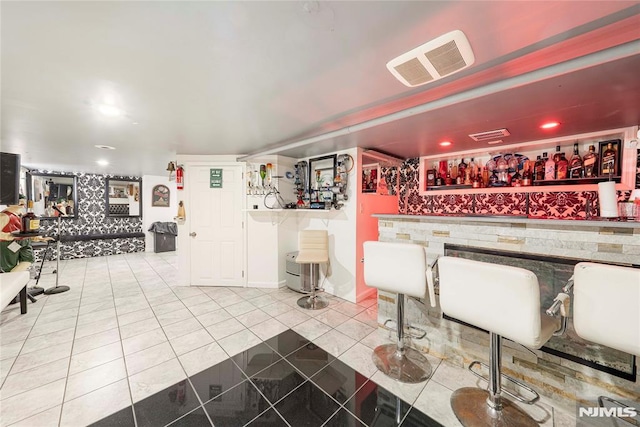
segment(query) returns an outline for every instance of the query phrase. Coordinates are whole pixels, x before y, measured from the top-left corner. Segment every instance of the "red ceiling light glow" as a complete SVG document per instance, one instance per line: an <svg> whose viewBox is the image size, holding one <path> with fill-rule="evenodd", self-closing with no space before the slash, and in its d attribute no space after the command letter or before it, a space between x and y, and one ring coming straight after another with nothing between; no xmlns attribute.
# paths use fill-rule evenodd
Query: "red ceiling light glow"
<svg viewBox="0 0 640 427"><path fill-rule="evenodd" d="M548 122L543 124L539 127L542 129L551 129L556 127L560 125L560 123L558 122Z"/></svg>
<svg viewBox="0 0 640 427"><path fill-rule="evenodd" d="M451 146L452 144L452 142L448 141L443 141L438 144L443 147Z"/></svg>

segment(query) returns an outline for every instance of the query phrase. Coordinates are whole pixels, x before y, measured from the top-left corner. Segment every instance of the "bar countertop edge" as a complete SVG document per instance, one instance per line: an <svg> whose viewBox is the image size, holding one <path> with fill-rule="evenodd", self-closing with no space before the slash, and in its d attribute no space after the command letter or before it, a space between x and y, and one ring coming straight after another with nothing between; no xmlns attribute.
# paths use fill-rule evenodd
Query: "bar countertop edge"
<svg viewBox="0 0 640 427"><path fill-rule="evenodd" d="M609 220L605 219L599 220L567 219L547 219L508 215L496 216L486 215L488 216L475 215L471 216L461 215L414 215L392 214L372 214L372 216L382 219L397 220L419 221L424 222L450 222L473 223L524 224L544 226L545 225L554 227L561 226L597 228L627 228L640 230L640 221L629 221Z"/></svg>

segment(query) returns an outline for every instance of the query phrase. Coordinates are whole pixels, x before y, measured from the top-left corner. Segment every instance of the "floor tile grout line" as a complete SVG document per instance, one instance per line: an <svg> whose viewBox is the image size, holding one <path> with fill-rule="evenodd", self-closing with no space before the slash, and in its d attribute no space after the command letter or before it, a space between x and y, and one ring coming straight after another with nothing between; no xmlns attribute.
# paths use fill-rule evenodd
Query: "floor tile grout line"
<svg viewBox="0 0 640 427"><path fill-rule="evenodd" d="M274 405L270 403L270 406L244 425L243 427L248 427L262 415L272 409L286 424L287 426L291 427L291 425L277 410ZM262 394L259 389L258 392Z"/></svg>
<svg viewBox="0 0 640 427"><path fill-rule="evenodd" d="M61 425L62 418L65 406L65 399L69 377L70 369L72 361L73 353L73 349L78 326L78 317L76 317L76 322L71 346L69 359L69 363L67 367L67 374L65 379L65 383L62 395L62 401L60 405L60 413L58 419L58 425ZM80 301L81 301L85 283L87 273L86 270L86 261L84 264L84 273L83 278L82 287L80 291ZM56 274L61 274L58 270Z"/></svg>
<svg viewBox="0 0 640 427"><path fill-rule="evenodd" d="M125 349L124 348L122 334L120 329L119 320L118 316L116 314L116 323L118 327L118 332L120 339L120 345L122 353L122 357L125 371L125 378L127 382L127 388L129 392L129 397L131 401L131 409L134 422L134 427L138 426L137 418L135 410L133 395L129 378L130 378L126 361ZM113 293L113 284L111 281L111 277L109 263L107 260L107 267L109 274L110 278L109 282ZM124 258L127 263L127 265L131 270L131 266L125 256ZM114 298L114 306L115 304L115 296Z"/></svg>
<svg viewBox="0 0 640 427"><path fill-rule="evenodd" d="M164 427L169 427L174 424L178 421L197 411L198 409L202 409L205 414L209 420L210 420L209 416L207 412L204 408L204 405L201 404L195 408L187 413L182 415L179 417L164 425ZM213 423L211 423L211 426L213 426Z"/></svg>
<svg viewBox="0 0 640 427"><path fill-rule="evenodd" d="M191 377L187 375L187 380L200 404L198 408L202 407L205 414L211 425L212 426L214 425L210 417L210 416L204 407L204 404L197 391L191 380ZM173 423L183 417L181 417L177 419L172 421L171 423ZM186 371L185 369L185 373L186 375ZM184 366L183 369L184 371Z"/></svg>

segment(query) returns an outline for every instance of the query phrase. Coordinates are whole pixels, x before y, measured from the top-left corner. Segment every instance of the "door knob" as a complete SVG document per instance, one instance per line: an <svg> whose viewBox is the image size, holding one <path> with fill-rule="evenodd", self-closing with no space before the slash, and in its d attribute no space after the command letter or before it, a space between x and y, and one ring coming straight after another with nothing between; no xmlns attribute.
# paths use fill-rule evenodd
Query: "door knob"
<svg viewBox="0 0 640 427"><path fill-rule="evenodd" d="M194 237L196 237L196 232L191 232L190 231L189 236Z"/></svg>

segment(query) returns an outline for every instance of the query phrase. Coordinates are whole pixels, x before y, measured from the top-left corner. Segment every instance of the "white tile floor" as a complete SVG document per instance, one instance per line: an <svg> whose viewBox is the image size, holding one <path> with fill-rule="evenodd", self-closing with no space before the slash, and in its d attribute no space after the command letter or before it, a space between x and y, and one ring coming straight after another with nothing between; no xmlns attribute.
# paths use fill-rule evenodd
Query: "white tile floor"
<svg viewBox="0 0 640 427"><path fill-rule="evenodd" d="M162 254L137 253L133 254L64 261L61 265L60 282L71 287L70 292L49 296L40 296L37 303L28 305L28 314L20 316L17 304L8 307L0 314L0 426L18 425L33 426L63 425L80 426L89 424L143 399L179 381L291 328L446 426L460 426L449 406L449 398L453 390L463 386L480 384L470 373L428 355L435 372L428 381L414 385L401 384L389 379L376 369L371 360L372 348L389 340L389 333L378 328L376 300L372 299L356 304L331 297L329 308L312 312L299 308L296 303L300 295L287 289L278 290L222 287L200 288L174 286L177 272L174 253ZM541 403L526 409L544 426L572 426L576 423L572 415L554 408L553 403L543 398ZM53 285L54 277L46 266L40 284L47 288Z"/></svg>

